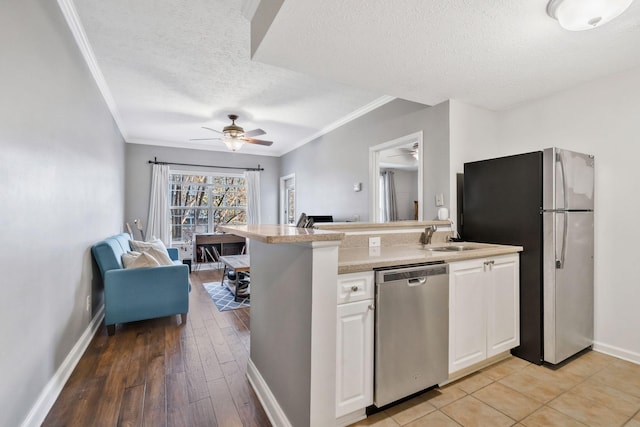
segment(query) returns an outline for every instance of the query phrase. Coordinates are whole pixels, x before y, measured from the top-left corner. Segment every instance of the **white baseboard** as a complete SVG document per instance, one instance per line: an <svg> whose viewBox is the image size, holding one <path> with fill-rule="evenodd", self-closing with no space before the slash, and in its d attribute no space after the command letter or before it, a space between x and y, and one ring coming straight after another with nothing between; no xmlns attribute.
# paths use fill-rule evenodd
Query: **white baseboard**
<svg viewBox="0 0 640 427"><path fill-rule="evenodd" d="M337 418L336 423L336 427L343 427L348 426L364 419L367 418L366 409L361 409Z"/></svg>
<svg viewBox="0 0 640 427"><path fill-rule="evenodd" d="M276 427L292 427L292 425L272 393L264 379L250 358L247 367L247 377L251 385L258 397L272 425Z"/></svg>
<svg viewBox="0 0 640 427"><path fill-rule="evenodd" d="M36 427L41 425L55 402L67 381L73 371L87 348L100 325L104 317L104 305L102 305L85 330L56 372L46 385L28 414L20 426L25 427Z"/></svg>
<svg viewBox="0 0 640 427"><path fill-rule="evenodd" d="M640 354L629 351L621 348L598 342L594 342L593 346L593 350L616 357L625 360L638 364L640 364Z"/></svg>

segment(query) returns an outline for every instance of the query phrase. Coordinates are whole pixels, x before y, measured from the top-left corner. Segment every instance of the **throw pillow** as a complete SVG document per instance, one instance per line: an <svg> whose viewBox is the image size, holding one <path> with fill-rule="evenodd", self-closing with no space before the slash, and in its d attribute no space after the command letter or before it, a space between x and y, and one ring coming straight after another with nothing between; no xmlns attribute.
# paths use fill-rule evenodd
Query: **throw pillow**
<svg viewBox="0 0 640 427"><path fill-rule="evenodd" d="M149 254L155 258L161 265L173 265L173 262L168 254L167 250L160 248L156 246L152 246L143 253Z"/></svg>
<svg viewBox="0 0 640 427"><path fill-rule="evenodd" d="M156 239L152 241L147 242L132 240L129 241L131 249L138 252L147 252L153 256L161 265L173 265L173 261L172 261L164 244L160 239Z"/></svg>
<svg viewBox="0 0 640 427"><path fill-rule="evenodd" d="M122 257L122 262L125 269L130 268L130 267L133 263L141 254L140 252L134 251L130 251L128 252L123 254Z"/></svg>
<svg viewBox="0 0 640 427"><path fill-rule="evenodd" d="M128 267L124 267L131 269L136 268L153 267L160 266L160 264L153 256L145 252L143 252L136 256L135 254L130 255L135 258L130 262L128 262Z"/></svg>
<svg viewBox="0 0 640 427"><path fill-rule="evenodd" d="M155 239L150 241L146 241L128 240L132 251L143 252L152 246L156 246L160 248L166 249L163 243L160 239Z"/></svg>

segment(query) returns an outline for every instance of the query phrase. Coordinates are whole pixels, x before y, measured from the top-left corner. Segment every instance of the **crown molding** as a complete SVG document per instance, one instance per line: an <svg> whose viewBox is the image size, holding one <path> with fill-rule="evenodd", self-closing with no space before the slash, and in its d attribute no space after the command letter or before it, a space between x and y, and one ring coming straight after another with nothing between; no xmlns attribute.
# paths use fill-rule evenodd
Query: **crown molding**
<svg viewBox="0 0 640 427"><path fill-rule="evenodd" d="M183 141L172 141L155 139L135 138L130 138L124 141L129 144L147 145L172 148L180 148L196 150L201 150L239 154L272 157L278 157L282 155L280 152L272 150L265 152L256 152L252 149L251 144L245 144L242 151L232 152L223 144L214 144L197 141L191 141L187 142Z"/></svg>
<svg viewBox="0 0 640 427"><path fill-rule="evenodd" d="M59 6L63 14L85 61L87 64L97 86L102 95L121 134L123 139L127 140L127 133L119 113L114 99L98 64L79 17L75 6L72 0L57 0Z"/></svg>
<svg viewBox="0 0 640 427"><path fill-rule="evenodd" d="M298 142L289 149L281 154L282 155L286 154L340 127L384 105L396 99L396 97L390 96L383 96L370 103L365 105L340 119L326 126L310 136Z"/></svg>

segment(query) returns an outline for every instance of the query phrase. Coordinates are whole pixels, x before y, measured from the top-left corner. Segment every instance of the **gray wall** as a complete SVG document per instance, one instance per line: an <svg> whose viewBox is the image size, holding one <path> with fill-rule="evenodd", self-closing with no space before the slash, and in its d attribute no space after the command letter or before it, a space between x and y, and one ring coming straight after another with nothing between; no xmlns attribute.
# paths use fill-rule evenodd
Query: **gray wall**
<svg viewBox="0 0 640 427"><path fill-rule="evenodd" d="M423 130L424 146L424 191L425 195L424 218L431 219L437 216L434 197L436 191L445 195L445 205L449 205L449 102L432 107L397 99L287 154L282 157L281 176L296 173L297 214L304 212L311 215L333 215L336 221L350 220L357 215L361 221L369 221L369 147L399 138ZM353 183L362 182L362 192L353 192Z"/></svg>
<svg viewBox="0 0 640 427"><path fill-rule="evenodd" d="M308 246L289 244L266 244L255 240L252 244L252 252L261 255L252 257L251 266L253 273L261 273L252 275L251 334L250 356L252 361L269 386L271 391L294 427L309 425L311 370L311 348L312 278L313 252ZM283 259L287 259L287 265L283 267ZM285 329L280 325L288 325Z"/></svg>
<svg viewBox="0 0 640 427"><path fill-rule="evenodd" d="M151 183L151 165L147 162L155 158L159 161L209 165L219 165L239 167L255 167L259 165L265 170L261 172L261 223L277 224L278 220L278 193L280 158L273 157L249 155L238 153L186 149L134 144L126 144L126 191L125 218L133 228L133 220L137 218L141 219L146 231ZM216 171L216 169L181 166L170 166L175 170L185 170ZM217 171L228 173L243 173L243 170L228 170L218 169Z"/></svg>
<svg viewBox="0 0 640 427"><path fill-rule="evenodd" d="M21 424L53 376L87 327L102 299L90 253L91 244L122 229L124 204L124 143L73 39L56 2L41 0L5 0L0 7L0 80L3 86L0 101L0 218L2 242L0 246L0 275L2 282L0 289L0 361L2 376L0 383L0 426L16 426ZM87 294L93 296L93 311L85 310Z"/></svg>

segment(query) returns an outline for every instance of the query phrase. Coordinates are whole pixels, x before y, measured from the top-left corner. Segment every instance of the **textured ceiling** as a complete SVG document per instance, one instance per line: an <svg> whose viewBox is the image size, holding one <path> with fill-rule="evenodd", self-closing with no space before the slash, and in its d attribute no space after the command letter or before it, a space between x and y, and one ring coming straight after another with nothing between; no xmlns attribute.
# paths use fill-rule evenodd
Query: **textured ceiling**
<svg viewBox="0 0 640 427"><path fill-rule="evenodd" d="M514 1L510 0L380 0L376 1L312 0L285 0L254 55L257 60L429 105L452 99L492 109L503 109L525 101L542 97L599 77L640 66L640 1L636 1L623 15L603 26L589 31L573 32L562 29L557 22L546 14L547 0Z"/></svg>
<svg viewBox="0 0 640 427"><path fill-rule="evenodd" d="M239 114L237 124L248 130L261 127L267 133L259 138L275 141L271 148L247 144L239 152L266 155L280 155L347 117L380 99L380 94L250 60L250 22L241 14L241 1L215 0L161 0L74 0L77 15L115 105L119 125L127 141L160 145L227 150L221 141L193 142L188 139L213 137L212 132L200 128L206 126L219 129L230 123L226 116L231 113Z"/></svg>
<svg viewBox="0 0 640 427"><path fill-rule="evenodd" d="M272 22L261 22L261 28L268 28L251 61L250 24L240 10L260 0L135 0L58 0L63 10L76 8L81 47L93 54L95 68L88 62L127 142L220 150L227 150L220 141L195 142L188 139L212 136L202 125L219 129L228 124L227 114L239 114L238 124L246 129L263 128L267 133L259 138L276 141L271 148L246 144L240 152L265 155L280 155L396 96L431 106L450 98L492 109L501 109L565 89L602 76L640 66L640 1L636 1L622 16L598 29L580 32L565 31L546 12L547 0L512 1L502 0L377 0L373 1L315 0L262 0L255 21L264 9L283 3Z"/></svg>

